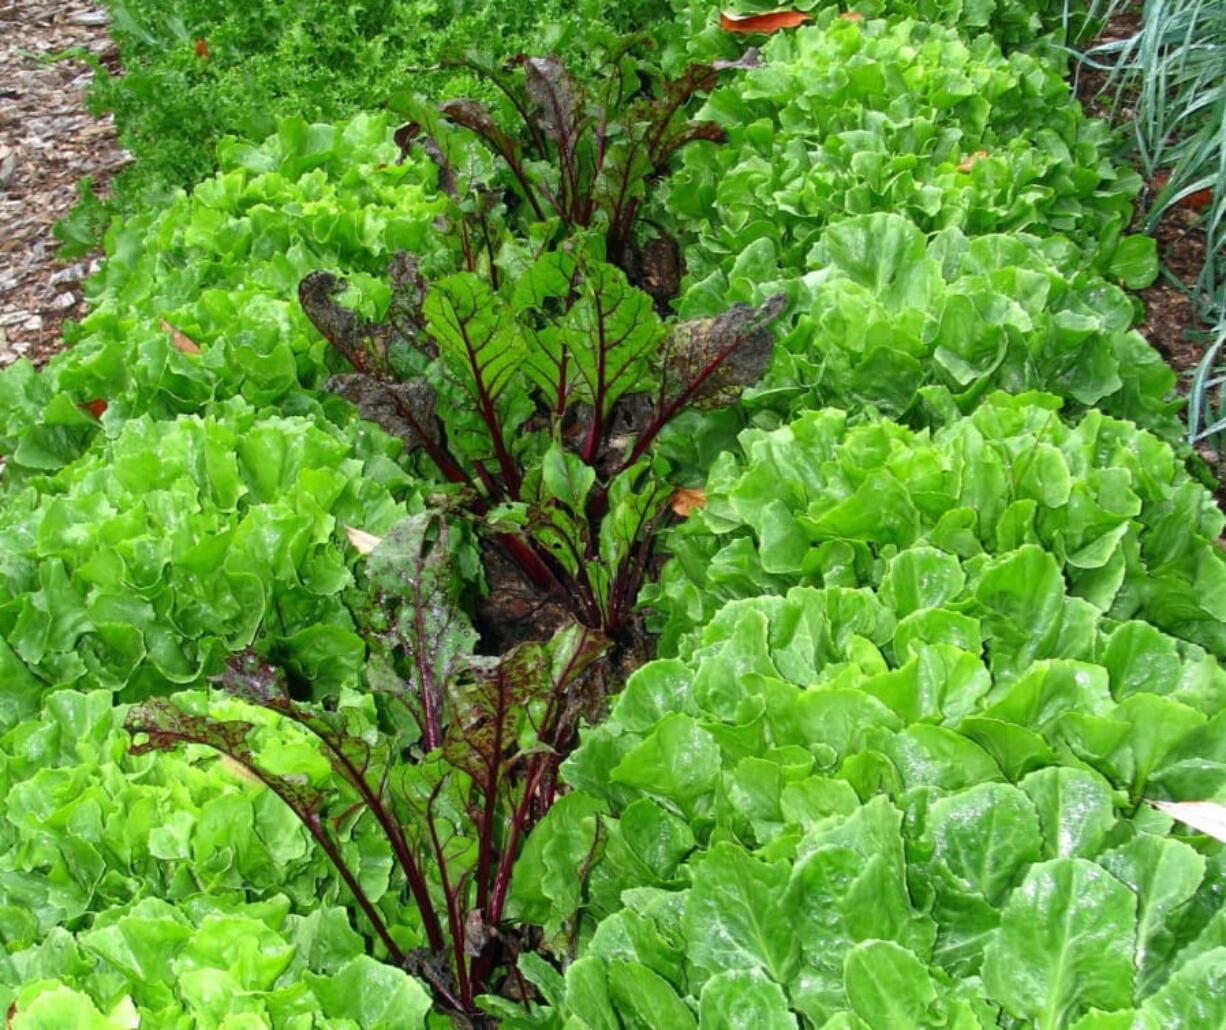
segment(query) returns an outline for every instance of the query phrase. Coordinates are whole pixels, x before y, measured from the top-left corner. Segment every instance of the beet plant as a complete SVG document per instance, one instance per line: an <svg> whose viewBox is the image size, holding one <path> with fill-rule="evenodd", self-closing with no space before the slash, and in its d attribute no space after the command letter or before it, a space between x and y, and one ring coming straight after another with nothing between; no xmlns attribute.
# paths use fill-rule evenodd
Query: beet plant
<svg viewBox="0 0 1226 1030"><path fill-rule="evenodd" d="M365 693L327 691L275 654L238 656L218 680L225 702L202 707L154 698L128 713L136 753L201 744L221 753L285 802L336 867L375 941L375 953L431 983L441 1006L463 1024L481 1021L480 996L527 997L515 960L538 945L539 932L511 926L507 908L521 842L556 800L559 766L574 745L580 718L598 713L611 667L637 648L633 608L676 489L652 445L683 410L728 405L763 373L772 351L771 322L784 307L783 295L701 319L680 322L666 314L682 273L670 238L637 224L640 202L684 143L721 136L707 123L686 121L683 106L697 90L711 88L720 67L694 65L675 83L658 84L622 49L594 88L584 88L554 59L520 58L521 87L506 73L490 69L525 121L518 137L496 126L491 115L473 101L452 101L399 133L403 146L424 145L452 202L436 226L456 237L461 270L428 281L417 256L399 252L390 263L390 306L378 323L341 304L342 282L326 271L311 273L299 284L301 306L350 369L327 384L404 444L440 481L430 507L370 544L365 570L370 603L355 615L367 643ZM374 820L394 859L400 890L378 899L364 886L361 859L345 833L358 819ZM266 745L268 714L325 761L328 772L300 768ZM502 159L498 166L466 131L448 129L446 120L475 129ZM470 561L478 543L482 569Z"/></svg>
<svg viewBox="0 0 1226 1030"><path fill-rule="evenodd" d="M492 76L524 123L518 135L501 128L487 109L473 100L448 101L438 109L409 103L419 118L397 134L405 147L423 145L440 166L440 180L454 203L439 225L458 236L464 269L427 283L413 255L399 255L391 269L392 297L386 322L371 323L335 301L342 284L326 271L309 275L299 287L303 307L328 341L354 368L329 384L413 449L418 448L454 490L447 504L464 513L544 602L567 609L580 623L618 640L623 636L672 492L650 450L663 429L684 410L729 404L767 368L773 341L768 325L784 307L782 294L705 319L675 322L662 315L678 289L681 271L674 241L657 228L640 226L636 217L647 191L668 171L668 159L689 141L722 139L718 126L685 118L684 107L696 92L712 88L721 70L756 62L693 64L675 81L663 81L632 56L632 40L613 52L604 74L585 88L555 59L519 57L516 76L472 55L464 61ZM500 160L491 165L486 144Z"/></svg>

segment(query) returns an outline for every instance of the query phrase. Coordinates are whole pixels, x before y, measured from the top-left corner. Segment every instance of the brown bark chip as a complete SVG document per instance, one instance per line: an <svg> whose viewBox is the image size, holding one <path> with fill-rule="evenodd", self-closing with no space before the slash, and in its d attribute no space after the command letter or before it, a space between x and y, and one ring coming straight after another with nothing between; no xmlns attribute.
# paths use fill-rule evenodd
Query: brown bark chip
<svg viewBox="0 0 1226 1030"><path fill-rule="evenodd" d="M118 146L111 117L95 120L84 107L83 94L93 72L80 60L47 61L39 59L73 47L85 47L106 61L114 57L105 14L92 0L0 0L0 367L26 355L40 365L60 346L60 326L65 318L82 316L81 280L91 271L95 256L68 262L57 258L52 226L76 205L78 180L89 175L98 191L129 158Z"/></svg>

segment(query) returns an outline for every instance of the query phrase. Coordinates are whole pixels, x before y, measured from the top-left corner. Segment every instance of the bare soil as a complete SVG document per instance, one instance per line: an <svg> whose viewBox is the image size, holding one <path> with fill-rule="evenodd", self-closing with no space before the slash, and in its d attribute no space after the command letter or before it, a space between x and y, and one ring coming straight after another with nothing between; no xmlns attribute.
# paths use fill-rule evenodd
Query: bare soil
<svg viewBox="0 0 1226 1030"><path fill-rule="evenodd" d="M106 14L91 0L0 0L0 367L24 356L41 365L59 346L62 321L83 315L80 281L90 272L96 255L70 263L57 258L52 226L76 204L78 180L90 175L97 192L129 158L118 146L111 118L93 119L84 106L83 93L93 74L82 60L45 61L46 56L74 47L87 48L109 65L118 56L108 35Z"/></svg>

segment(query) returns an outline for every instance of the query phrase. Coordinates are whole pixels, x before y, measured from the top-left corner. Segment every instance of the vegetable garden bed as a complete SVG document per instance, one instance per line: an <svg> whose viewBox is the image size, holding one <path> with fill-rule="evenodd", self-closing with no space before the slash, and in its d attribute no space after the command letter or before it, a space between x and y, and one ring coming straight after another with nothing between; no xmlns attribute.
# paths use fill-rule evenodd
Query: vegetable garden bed
<svg viewBox="0 0 1226 1030"><path fill-rule="evenodd" d="M1063 12L1042 3L807 5L787 18L739 22L698 1L515 20L504 54L453 53L423 33L411 47L443 65L413 87L374 69L315 68L352 92L384 90L386 107L223 136L207 176L153 147L132 175L199 180L156 204L134 187L66 349L40 371L22 361L0 374L0 1002L12 1027L827 1027L1204 1027L1225 1024L1226 565L1211 475L1185 442L1175 374L1142 333L1136 293L1158 274L1155 241L1130 233L1140 176L1111 158L1112 132L1075 103L1054 37ZM150 12L123 5L135 85L185 73L216 133L253 18L218 3L209 39L182 21L182 51L159 64ZM262 66L271 105L324 88ZM301 24L280 36L283 49L333 45ZM516 52L544 24L556 54Z"/></svg>

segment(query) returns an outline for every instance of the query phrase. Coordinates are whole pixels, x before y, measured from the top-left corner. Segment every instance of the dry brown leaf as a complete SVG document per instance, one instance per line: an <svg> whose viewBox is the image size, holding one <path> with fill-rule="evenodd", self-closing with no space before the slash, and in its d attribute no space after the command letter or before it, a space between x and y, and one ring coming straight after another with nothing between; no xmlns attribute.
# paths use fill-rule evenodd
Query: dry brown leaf
<svg viewBox="0 0 1226 1030"><path fill-rule="evenodd" d="M675 490L670 500L670 505L672 509L678 516L687 517L696 509L700 509L706 506L706 494L704 488L694 488L680 487Z"/></svg>
<svg viewBox="0 0 1226 1030"><path fill-rule="evenodd" d="M1180 822L1219 841L1226 843L1226 805L1207 801L1183 802L1169 802L1147 799L1149 804Z"/></svg>
<svg viewBox="0 0 1226 1030"><path fill-rule="evenodd" d="M1213 194L1211 188L1203 188L1183 197L1177 202L1178 206L1202 211L1212 203ZM1169 180L1170 173L1166 170L1158 170L1151 181L1151 187L1155 193L1165 188Z"/></svg>
<svg viewBox="0 0 1226 1030"><path fill-rule="evenodd" d="M987 151L980 149L963 159L957 166L958 171L964 173L969 173L972 169L975 163L981 158L987 158L989 155Z"/></svg>
<svg viewBox="0 0 1226 1030"><path fill-rule="evenodd" d="M202 353L201 347L187 336L168 323L165 319L160 319L160 327L171 335L173 344L181 353L189 355L198 355Z"/></svg>
<svg viewBox="0 0 1226 1030"><path fill-rule="evenodd" d="M858 11L851 10L842 12L837 16L844 21L860 22L864 20L864 15Z"/></svg>
<svg viewBox="0 0 1226 1030"><path fill-rule="evenodd" d="M720 13L720 27L727 31L737 33L772 33L783 29L794 28L812 19L810 14L797 11L782 10L763 14L741 16L725 12Z"/></svg>
<svg viewBox="0 0 1226 1030"><path fill-rule="evenodd" d="M344 529L351 544L361 555L369 555L382 542L382 538L345 524Z"/></svg>
<svg viewBox="0 0 1226 1030"><path fill-rule="evenodd" d="M198 38L195 42L195 51L197 56L202 60L207 61L210 57L210 53L207 41L202 38Z"/></svg>

